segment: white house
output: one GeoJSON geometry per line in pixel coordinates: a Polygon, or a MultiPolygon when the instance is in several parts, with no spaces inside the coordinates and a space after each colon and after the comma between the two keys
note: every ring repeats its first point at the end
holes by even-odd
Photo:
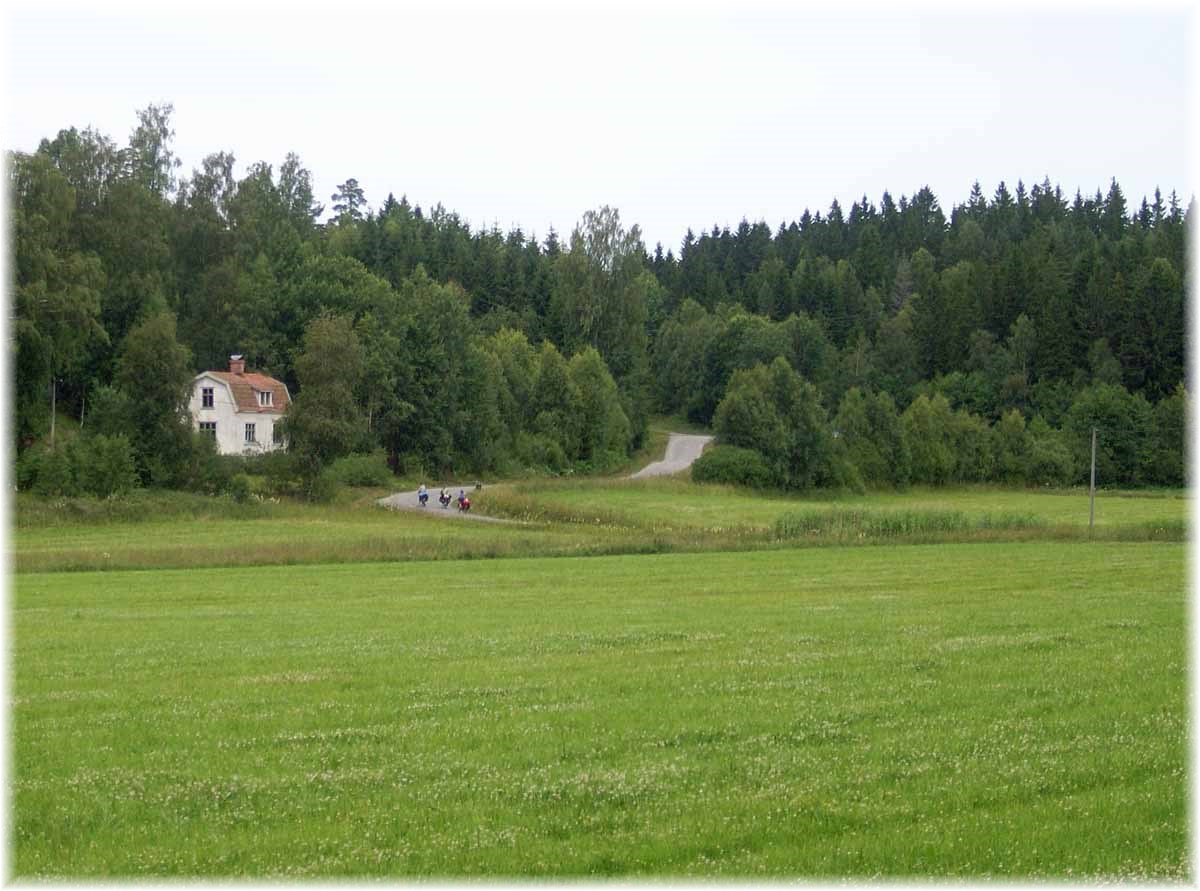
{"type": "Polygon", "coordinates": [[[246,371],[243,356],[232,354],[228,371],[205,371],[194,378],[189,408],[196,429],[214,436],[219,454],[256,454],[281,448],[284,444],[279,423],[290,402],[290,394],[283,383],[271,377],[246,371]]]}

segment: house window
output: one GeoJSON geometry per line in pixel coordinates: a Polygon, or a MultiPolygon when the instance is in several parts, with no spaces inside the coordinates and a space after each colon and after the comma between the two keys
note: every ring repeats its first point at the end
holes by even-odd
{"type": "Polygon", "coordinates": [[[206,388],[202,388],[202,408],[214,408],[214,389],[210,387],[206,388]]]}
{"type": "Polygon", "coordinates": [[[245,423],[245,443],[255,443],[256,441],[255,423],[245,423]]]}
{"type": "Polygon", "coordinates": [[[200,432],[208,435],[215,439],[216,437],[216,422],[202,422],[199,423],[199,428],[200,432]]]}
{"type": "Polygon", "coordinates": [[[267,407],[272,405],[272,391],[260,391],[258,392],[260,406],[267,407]]]}
{"type": "Polygon", "coordinates": [[[283,441],[283,434],[281,425],[275,424],[272,429],[272,440],[275,445],[280,445],[283,441]]]}

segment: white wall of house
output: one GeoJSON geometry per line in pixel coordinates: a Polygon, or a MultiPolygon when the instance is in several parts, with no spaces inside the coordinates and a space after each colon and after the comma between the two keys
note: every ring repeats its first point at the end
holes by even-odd
{"type": "Polygon", "coordinates": [[[194,381],[188,407],[196,430],[201,430],[204,422],[216,424],[216,441],[219,454],[257,454],[283,448],[283,443],[274,442],[274,425],[282,420],[282,414],[266,412],[239,412],[231,388],[222,380],[202,373],[194,381]],[[202,395],[205,388],[213,388],[213,407],[204,408],[202,395]],[[254,441],[247,441],[246,424],[254,424],[254,441]]]}

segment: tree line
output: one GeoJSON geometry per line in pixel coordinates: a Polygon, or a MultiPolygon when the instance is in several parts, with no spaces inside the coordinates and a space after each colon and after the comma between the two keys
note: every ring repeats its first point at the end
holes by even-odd
{"type": "Polygon", "coordinates": [[[643,442],[651,413],[679,414],[716,427],[723,441],[758,453],[774,484],[792,486],[981,479],[1038,480],[1078,482],[1078,430],[1093,424],[1120,454],[1107,483],[1182,483],[1186,249],[1192,214],[1173,193],[1131,209],[1115,179],[1105,194],[1068,199],[1047,180],[1031,189],[999,185],[989,200],[976,183],[967,202],[944,213],[931,190],[830,208],[772,228],[762,221],[686,235],[678,251],[645,248],[637,225],[626,227],[611,207],[586,212],[567,239],[472,226],[439,204],[426,211],[390,194],[373,210],[355,179],[347,179],[332,196],[329,221],[298,156],[253,164],[236,180],[232,153],[217,151],[186,175],[172,149],[171,105],[143,109],[125,145],[91,129],[65,128],[30,153],[9,153],[13,272],[14,432],[18,456],[48,436],[52,401],[90,436],[126,437],[133,475],[144,484],[194,486],[196,451],[183,408],[191,376],[242,352],[249,367],[282,379],[296,397],[286,422],[293,451],[309,478],[347,451],[385,450],[393,466],[442,472],[596,469],[614,466],[643,442]],[[923,458],[916,417],[924,411],[952,458],[923,458]],[[876,429],[911,429],[906,453],[870,438],[876,429]],[[783,459],[780,442],[809,436],[813,444],[783,459]],[[961,463],[971,450],[993,456],[968,470],[961,463]],[[982,431],[987,449],[963,439],[967,428],[982,431]]]}

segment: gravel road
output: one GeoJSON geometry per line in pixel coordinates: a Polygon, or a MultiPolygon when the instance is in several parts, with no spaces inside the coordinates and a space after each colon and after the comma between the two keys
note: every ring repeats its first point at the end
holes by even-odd
{"type": "MultiPolygon", "coordinates": [[[[445,508],[437,501],[441,486],[429,489],[429,498],[427,506],[422,509],[418,497],[418,490],[401,492],[379,499],[379,504],[390,509],[423,511],[441,517],[468,519],[487,522],[513,522],[502,518],[484,516],[470,511],[464,512],[459,510],[455,501],[445,508]]],[[[456,500],[460,488],[470,497],[474,491],[474,484],[464,484],[445,487],[456,500]]]]}
{"type": "MultiPolygon", "coordinates": [[[[689,467],[700,455],[703,449],[714,437],[707,436],[670,433],[664,459],[650,464],[631,476],[636,479],[677,473],[689,467]]],[[[441,517],[466,519],[488,522],[512,522],[502,518],[490,517],[470,512],[461,512],[453,502],[448,508],[443,508],[436,499],[441,486],[429,489],[429,503],[424,509],[420,506],[417,490],[401,492],[379,499],[379,504],[390,509],[423,511],[441,517]]],[[[475,487],[471,485],[446,486],[455,498],[459,490],[465,490],[469,496],[475,487]]]]}
{"type": "Polygon", "coordinates": [[[664,460],[649,464],[630,478],[641,478],[674,474],[686,469],[699,457],[703,449],[714,438],[711,436],[670,433],[664,460]]]}

